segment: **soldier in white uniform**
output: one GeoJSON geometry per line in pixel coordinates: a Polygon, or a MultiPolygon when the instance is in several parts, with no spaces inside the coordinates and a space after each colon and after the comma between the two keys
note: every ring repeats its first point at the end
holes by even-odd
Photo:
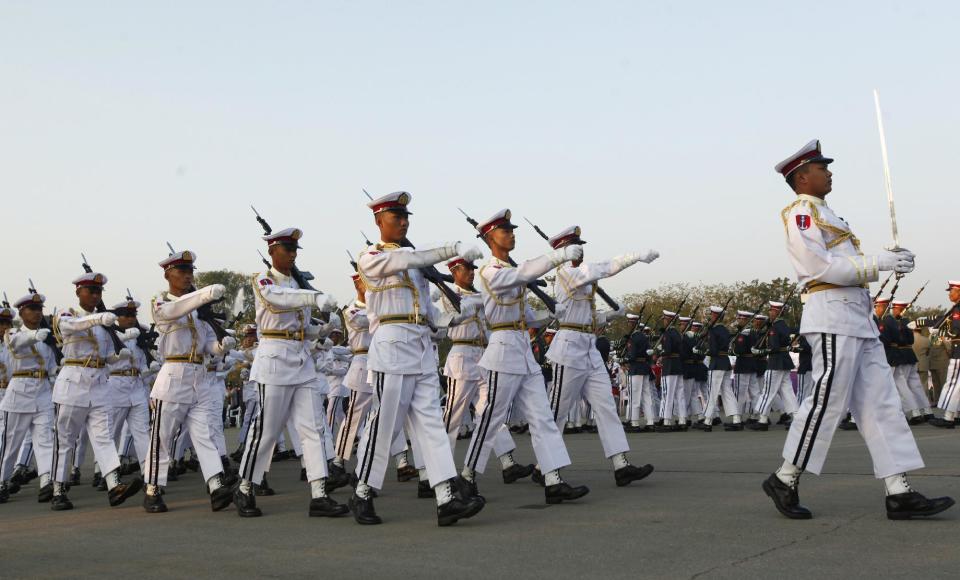
{"type": "Polygon", "coordinates": [[[849,407],[870,452],[876,478],[885,480],[887,517],[896,520],[936,514],[955,504],[950,497],[928,499],[911,488],[904,473],[924,465],[910,429],[902,413],[891,370],[871,316],[871,297],[867,285],[877,280],[880,271],[911,272],[914,267],[914,254],[902,249],[865,256],[848,224],[834,213],[823,198],[832,190],[831,174],[827,167],[833,160],[822,156],[819,141],[815,140],[775,167],[798,196],[782,213],[787,248],[800,282],[806,286],[805,303],[800,332],[811,345],[813,356],[813,393],[805,398],[791,426],[783,449],[783,465],[762,484],[782,515],[795,519],[809,519],[812,513],[798,503],[798,484],[802,471],[821,472],[835,430],[849,407]]]}
{"type": "Polygon", "coordinates": [[[373,397],[373,390],[367,379],[367,359],[371,339],[365,301],[365,288],[359,274],[355,273],[352,278],[357,294],[356,300],[343,311],[346,326],[347,340],[353,356],[343,382],[349,391],[347,408],[336,439],[333,463],[342,469],[346,462],[350,460],[359,428],[367,418],[373,397]]]}
{"type": "MultiPolygon", "coordinates": [[[[460,312],[456,311],[450,301],[441,295],[442,310],[453,317],[447,330],[452,346],[446,357],[443,373],[447,380],[447,395],[443,418],[450,441],[451,449],[456,449],[456,443],[463,421],[469,413],[470,405],[478,399],[481,384],[484,380],[484,375],[478,365],[488,341],[488,331],[486,327],[481,294],[473,287],[476,265],[459,257],[447,262],[447,266],[454,279],[454,290],[460,298],[460,312]]],[[[515,445],[507,428],[499,425],[494,434],[494,451],[501,461],[503,482],[509,484],[531,475],[534,470],[534,464],[521,465],[516,462],[513,456],[515,445]]],[[[485,384],[483,390],[489,392],[485,384]]]]}
{"type": "MultiPolygon", "coordinates": [[[[10,482],[19,451],[28,433],[32,435],[32,448],[36,455],[40,479],[39,502],[51,501],[53,491],[50,473],[53,454],[53,430],[54,418],[50,377],[56,372],[56,363],[53,351],[45,342],[51,331],[40,327],[45,296],[37,293],[31,293],[14,302],[14,307],[18,309],[23,325],[19,330],[6,332],[4,336],[5,361],[8,383],[0,405],[0,503],[4,503],[11,493],[18,490],[19,483],[10,482]]],[[[12,320],[12,310],[4,307],[3,312],[12,320]]]]}
{"type": "Polygon", "coordinates": [[[129,355],[122,356],[108,365],[109,374],[108,389],[113,408],[112,428],[114,440],[120,450],[121,432],[125,423],[132,437],[137,456],[142,465],[146,460],[149,443],[150,411],[147,393],[142,377],[148,370],[146,355],[137,343],[140,332],[136,314],[140,304],[137,300],[128,299],[113,306],[112,311],[118,316],[118,327],[123,330],[122,340],[129,355]]]}
{"type": "MultiPolygon", "coordinates": [[[[598,280],[610,277],[639,262],[650,263],[660,255],[656,250],[644,250],[638,253],[625,254],[603,262],[583,262],[581,257],[571,262],[559,265],[556,271],[559,319],[559,331],[548,348],[547,357],[553,365],[553,387],[550,394],[551,407],[558,429],[573,405],[584,399],[589,404],[596,418],[596,424],[605,457],[612,459],[616,484],[622,487],[647,476],[654,470],[651,465],[637,467],[630,464],[626,456],[629,446],[613,400],[610,377],[596,344],[596,330],[606,324],[608,320],[622,312],[597,312],[595,300],[598,280]]],[[[574,225],[548,239],[555,251],[570,246],[582,247],[581,229],[574,225]]]]}
{"type": "Polygon", "coordinates": [[[445,526],[478,513],[483,507],[482,500],[455,489],[456,471],[439,404],[439,381],[431,338],[436,319],[426,278],[421,270],[458,255],[471,261],[481,255],[475,247],[461,249],[460,242],[428,250],[416,250],[401,246],[406,240],[410,212],[406,209],[411,197],[408,192],[395,192],[370,202],[380,234],[380,242],[363,250],[358,259],[358,271],[366,287],[367,315],[372,336],[367,363],[378,407],[361,439],[357,472],[358,484],[349,504],[356,520],[359,524],[378,524],[382,522],[375,512],[371,491],[382,487],[394,437],[408,422],[414,447],[421,456],[437,502],[438,525],[445,526]]]}
{"type": "Polygon", "coordinates": [[[244,412],[238,435],[238,447],[235,452],[231,454],[231,458],[236,461],[240,461],[249,429],[257,412],[259,402],[256,382],[249,379],[249,370],[255,357],[257,338],[257,330],[256,325],[250,324],[245,327],[240,349],[231,352],[228,356],[229,363],[240,367],[241,379],[243,383],[241,400],[243,404],[244,412]]]}
{"type": "Polygon", "coordinates": [[[295,278],[295,263],[302,231],[296,228],[289,228],[262,237],[268,244],[272,265],[266,272],[254,276],[252,282],[256,300],[256,319],[260,341],[249,377],[258,383],[260,407],[244,452],[240,467],[241,481],[234,499],[240,517],[256,517],[262,514],[255,501],[253,484],[261,481],[270,464],[276,439],[291,417],[303,448],[303,462],[311,491],[309,515],[316,517],[334,517],[346,514],[348,509],[328,496],[327,484],[328,470],[324,438],[322,399],[316,398],[314,385],[319,379],[311,349],[311,342],[319,332],[319,327],[311,323],[311,313],[314,306],[327,313],[336,309],[335,300],[329,295],[302,287],[295,278]]]}
{"type": "Polygon", "coordinates": [[[493,434],[504,424],[511,406],[518,406],[529,425],[532,443],[541,475],[534,474],[535,481],[544,480],[546,503],[554,504],[583,497],[590,491],[586,486],[572,486],[562,479],[559,470],[571,463],[556,420],[548,402],[543,371],[534,358],[527,328],[544,326],[550,317],[536,315],[526,302],[526,285],[565,262],[582,259],[582,246],[571,244],[515,266],[511,265],[509,253],[515,248],[515,225],[510,222],[511,212],[505,208],[477,225],[477,229],[490,248],[493,256],[478,272],[485,316],[491,335],[479,365],[486,373],[486,395],[477,406],[478,422],[471,440],[462,474],[475,487],[476,474],[484,472],[494,441],[493,434]]]}
{"type": "Polygon", "coordinates": [[[228,507],[233,497],[228,482],[224,480],[221,461],[210,432],[208,414],[201,404],[208,387],[204,355],[227,353],[235,344],[234,338],[227,336],[219,343],[210,323],[200,318],[198,309],[223,296],[225,287],[217,283],[197,290],[193,287],[196,253],[182,250],[159,262],[169,287],[152,299],[152,314],[159,337],[157,344],[159,355],[163,362],[150,395],[155,409],[155,417],[152,425],[145,472],[147,486],[143,506],[148,513],[166,513],[167,507],[161,496],[161,489],[166,486],[175,436],[182,428],[190,436],[209,492],[212,511],[218,511],[228,507]]]}
{"type": "Polygon", "coordinates": [[[120,463],[111,425],[113,413],[109,394],[107,362],[116,360],[119,353],[115,352],[108,328],[116,324],[117,316],[110,312],[95,312],[102,299],[102,291],[107,279],[102,273],[89,272],[73,280],[79,303],[79,310],[62,311],[54,320],[54,331],[63,348],[64,358],[54,386],[53,395],[56,416],[54,449],[51,472],[54,482],[54,494],[51,504],[53,510],[68,510],[74,508],[66,494],[75,451],[82,431],[86,431],[97,462],[104,474],[108,489],[108,499],[111,506],[119,505],[142,488],[141,478],[134,478],[129,484],[121,483],[119,473],[120,463]]]}

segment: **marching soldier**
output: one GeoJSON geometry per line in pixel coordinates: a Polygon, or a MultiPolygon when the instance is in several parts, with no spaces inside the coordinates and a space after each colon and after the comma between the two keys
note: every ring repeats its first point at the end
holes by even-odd
{"type": "Polygon", "coordinates": [[[347,514],[347,507],[329,498],[324,414],[314,391],[318,378],[315,361],[311,353],[311,340],[319,335],[320,327],[311,323],[311,311],[315,306],[324,312],[332,312],[337,306],[332,296],[302,287],[295,277],[298,251],[302,231],[295,227],[262,236],[268,245],[272,265],[266,272],[253,276],[252,284],[256,300],[256,322],[260,339],[249,377],[258,384],[260,403],[252,434],[248,438],[240,467],[241,480],[233,499],[240,517],[258,517],[263,514],[256,504],[253,485],[260,482],[269,468],[275,444],[288,419],[292,421],[302,446],[302,458],[311,492],[308,514],[313,517],[335,517],[347,514]]]}
{"type": "Polygon", "coordinates": [[[692,333],[691,340],[691,357],[693,361],[693,374],[692,389],[693,393],[690,399],[690,405],[696,404],[698,409],[697,416],[694,426],[699,424],[704,425],[705,413],[708,405],[706,397],[709,395],[708,377],[709,371],[705,362],[706,355],[695,348],[703,329],[703,323],[696,321],[691,321],[691,329],[688,334],[692,333]]]}
{"type": "MultiPolygon", "coordinates": [[[[784,306],[781,302],[769,301],[769,317],[774,321],[767,330],[765,342],[761,347],[754,347],[752,351],[755,355],[768,357],[766,370],[763,376],[763,385],[755,405],[755,412],[758,416],[758,422],[750,426],[751,429],[766,431],[769,427],[769,414],[775,398],[779,397],[785,413],[792,417],[798,409],[797,401],[790,378],[794,365],[790,353],[792,331],[781,317],[784,306]]],[[[761,335],[760,340],[765,340],[761,335]]],[[[789,425],[789,420],[784,423],[789,425]]]]}
{"type": "Polygon", "coordinates": [[[196,290],[193,285],[196,254],[190,251],[180,251],[159,262],[169,289],[161,292],[152,299],[152,314],[159,337],[157,347],[162,363],[150,394],[155,411],[146,462],[146,492],[142,505],[147,513],[163,513],[168,509],[160,493],[166,485],[175,452],[175,437],[180,430],[191,439],[208,490],[213,511],[222,510],[232,502],[232,492],[223,477],[221,460],[210,433],[208,411],[200,405],[206,396],[202,391],[209,388],[204,355],[227,353],[234,345],[234,338],[227,336],[219,343],[210,324],[200,318],[197,309],[224,296],[225,286],[215,284],[196,290]]]}
{"type": "MultiPolygon", "coordinates": [[[[738,400],[738,412],[750,416],[750,393],[757,381],[757,367],[755,358],[751,350],[754,343],[754,336],[749,325],[754,313],[738,310],[735,321],[735,328],[737,333],[732,343],[731,351],[735,358],[733,373],[733,388],[738,400]]],[[[728,430],[742,430],[742,425],[739,429],[734,427],[728,430]]]]}
{"type": "MultiPolygon", "coordinates": [[[[441,304],[445,313],[454,316],[447,331],[453,345],[446,358],[443,373],[447,380],[447,398],[443,416],[446,430],[450,439],[451,449],[455,449],[462,422],[468,413],[471,403],[477,400],[484,378],[478,365],[487,344],[487,330],[483,310],[483,303],[480,293],[473,287],[476,265],[459,258],[455,258],[446,264],[454,279],[455,291],[461,299],[459,314],[446,298],[441,295],[441,304]]],[[[534,470],[534,464],[521,465],[516,462],[513,456],[515,445],[508,429],[500,425],[494,434],[494,451],[501,461],[503,482],[508,484],[530,476],[534,470]]],[[[482,390],[489,391],[488,386],[484,385],[482,390]]]]}
{"type": "MultiPolygon", "coordinates": [[[[515,266],[511,264],[510,254],[516,244],[510,209],[503,209],[476,227],[492,253],[491,259],[478,271],[485,318],[491,331],[490,340],[479,363],[486,372],[487,395],[477,406],[478,424],[471,439],[462,475],[476,488],[476,473],[483,473],[494,443],[493,435],[505,421],[511,405],[519,406],[529,427],[539,470],[534,472],[534,480],[539,483],[543,479],[546,503],[554,504],[577,499],[590,492],[586,486],[573,487],[562,479],[559,470],[571,463],[557,422],[563,417],[553,413],[547,400],[546,387],[542,370],[533,356],[528,329],[545,325],[548,318],[536,315],[525,300],[527,284],[567,261],[581,260],[582,246],[571,244],[515,266]]],[[[555,384],[563,378],[553,374],[555,384]]]]}
{"type": "Polygon", "coordinates": [[[242,459],[242,455],[251,424],[256,416],[259,404],[256,382],[251,380],[249,370],[255,357],[257,340],[257,329],[255,324],[249,324],[244,327],[243,336],[241,340],[241,348],[230,352],[227,359],[230,363],[240,369],[240,378],[242,382],[241,400],[243,409],[243,413],[238,436],[238,448],[231,454],[231,458],[238,462],[242,459]]]}
{"type": "Polygon", "coordinates": [[[889,308],[891,300],[887,298],[877,298],[874,303],[874,311],[873,320],[879,332],[879,338],[884,347],[885,357],[892,371],[896,387],[898,391],[903,412],[908,418],[908,423],[917,424],[923,422],[923,418],[920,412],[920,405],[909,388],[906,382],[898,379],[900,375],[897,369],[904,363],[904,352],[899,348],[901,338],[900,327],[889,308]]]}
{"type": "Polygon", "coordinates": [[[891,304],[891,312],[896,323],[898,335],[899,364],[894,370],[894,377],[900,387],[900,392],[912,395],[913,400],[918,409],[917,414],[908,420],[909,424],[914,425],[921,424],[933,418],[929,400],[917,370],[918,359],[913,350],[914,338],[913,332],[908,326],[909,321],[903,315],[905,311],[910,305],[909,301],[894,300],[891,304]]]}
{"type": "Polygon", "coordinates": [[[798,335],[795,339],[796,347],[799,357],[797,369],[798,385],[798,392],[797,396],[798,402],[798,408],[803,402],[805,398],[811,394],[812,376],[811,377],[812,365],[812,351],[809,343],[803,335],[798,335]]]}
{"type": "MultiPolygon", "coordinates": [[[[753,338],[753,344],[751,351],[754,357],[756,367],[755,380],[752,382],[748,391],[749,401],[749,409],[754,410],[760,398],[761,387],[767,368],[767,354],[756,347],[763,341],[764,333],[764,328],[768,319],[767,315],[758,314],[753,317],[753,325],[751,331],[753,338]]],[[[747,422],[752,425],[758,423],[759,417],[755,411],[747,422]]]]}
{"type": "MultiPolygon", "coordinates": [[[[625,254],[606,261],[588,263],[583,261],[582,255],[573,261],[560,264],[556,270],[557,284],[560,289],[557,309],[561,312],[559,330],[547,353],[547,357],[554,365],[553,373],[555,378],[550,396],[552,410],[559,429],[571,407],[585,399],[596,418],[596,428],[600,436],[604,456],[612,461],[616,484],[621,487],[642,479],[654,471],[650,464],[639,467],[630,464],[626,455],[629,448],[612,395],[611,380],[597,343],[596,331],[621,312],[597,312],[595,300],[598,280],[610,277],[639,262],[650,263],[660,256],[656,250],[645,250],[638,253],[625,254]]],[[[571,246],[579,247],[581,255],[584,242],[579,226],[572,226],[548,239],[555,251],[571,246]]]]}
{"type": "Polygon", "coordinates": [[[932,341],[943,345],[950,351],[950,359],[947,369],[946,378],[937,407],[945,410],[942,418],[935,419],[932,424],[938,427],[949,428],[954,428],[958,410],[960,406],[960,280],[950,280],[947,288],[949,299],[952,304],[951,308],[944,315],[931,320],[920,319],[931,329],[932,341]]]}
{"type": "Polygon", "coordinates": [[[820,473],[837,426],[848,407],[856,419],[873,461],[875,477],[885,480],[887,517],[896,520],[937,514],[955,504],[950,497],[929,499],[912,489],[904,472],[924,467],[912,433],[900,410],[892,372],[886,362],[876,327],[870,322],[870,295],[867,284],[878,279],[880,270],[906,274],[914,269],[914,255],[907,250],[883,251],[877,255],[864,255],[848,224],[836,216],[824,199],[832,190],[830,160],[821,154],[819,141],[815,140],[775,167],[798,196],[782,213],[788,251],[800,282],[806,286],[806,298],[800,331],[812,346],[815,384],[812,395],[806,398],[791,425],[783,450],[783,465],[762,484],[764,490],[784,516],[794,519],[810,519],[811,512],[799,504],[798,489],[800,475],[805,471],[820,473]]]}
{"type": "Polygon", "coordinates": [[[682,336],[672,324],[673,320],[678,318],[678,314],[667,310],[663,310],[661,320],[662,332],[657,352],[662,369],[660,378],[661,394],[660,415],[664,421],[655,428],[657,432],[685,431],[687,428],[685,410],[679,408],[685,397],[683,390],[683,381],[682,336]],[[678,416],[679,420],[676,427],[673,422],[674,416],[678,416]]]}
{"type": "Polygon", "coordinates": [[[648,352],[650,345],[649,339],[644,331],[646,326],[639,321],[639,316],[627,314],[628,319],[632,316],[636,324],[627,341],[626,355],[629,402],[628,419],[631,425],[627,428],[627,432],[653,432],[658,419],[656,411],[656,389],[655,380],[648,352]],[[647,425],[641,427],[640,420],[641,407],[647,425]]]}
{"type": "Polygon", "coordinates": [[[707,400],[707,408],[704,414],[704,421],[693,427],[708,431],[712,430],[713,419],[719,416],[717,405],[718,398],[722,397],[724,412],[731,417],[731,422],[725,426],[725,430],[731,431],[742,430],[739,402],[730,379],[731,366],[729,356],[729,348],[731,340],[730,331],[723,323],[724,308],[713,305],[708,308],[710,319],[709,324],[712,324],[707,333],[706,340],[706,353],[710,358],[708,370],[708,380],[709,392],[707,400]]]}
{"type": "Polygon", "coordinates": [[[112,411],[109,400],[107,363],[116,359],[108,329],[117,323],[116,315],[109,312],[96,312],[107,278],[103,274],[91,272],[74,279],[80,309],[61,312],[54,320],[53,330],[63,347],[64,358],[54,386],[53,399],[55,405],[55,445],[51,472],[54,482],[54,494],[50,507],[56,511],[73,509],[73,505],[67,497],[66,490],[81,432],[86,432],[98,463],[105,475],[110,506],[118,506],[141,489],[142,481],[137,477],[128,484],[122,483],[119,478],[120,460],[110,427],[112,411]]]}
{"type": "Polygon", "coordinates": [[[373,390],[367,379],[367,371],[368,353],[371,339],[365,301],[365,287],[359,273],[352,275],[357,298],[343,311],[348,343],[353,355],[343,383],[349,390],[347,409],[336,438],[334,464],[341,468],[351,459],[359,427],[366,421],[373,398],[373,390]]]}
{"type": "MultiPolygon", "coordinates": [[[[32,292],[16,301],[12,307],[18,309],[23,328],[5,332],[3,341],[6,349],[6,364],[10,379],[0,404],[0,426],[4,430],[0,439],[0,503],[6,502],[10,494],[19,490],[19,483],[10,481],[18,455],[26,436],[30,433],[40,475],[39,502],[49,502],[52,497],[51,469],[54,447],[54,417],[50,377],[57,370],[54,352],[47,343],[51,330],[41,328],[45,296],[32,292]]],[[[1,321],[12,321],[12,309],[3,307],[1,321]]]]}
{"type": "Polygon", "coordinates": [[[369,420],[361,440],[357,474],[359,482],[348,504],[359,524],[378,524],[382,521],[373,508],[372,490],[382,487],[391,450],[391,443],[408,420],[415,441],[413,446],[422,457],[437,503],[438,525],[445,526],[476,515],[484,506],[480,498],[462,495],[455,487],[456,471],[439,404],[439,381],[431,338],[431,326],[435,326],[434,310],[426,280],[420,269],[459,256],[470,262],[482,254],[474,247],[463,247],[459,242],[429,250],[416,250],[400,246],[406,239],[410,213],[407,207],[411,197],[408,192],[395,192],[368,203],[380,232],[381,242],[362,251],[358,259],[358,271],[366,287],[367,314],[373,336],[367,362],[373,381],[378,410],[369,420]]]}
{"type": "Polygon", "coordinates": [[[125,349],[129,352],[108,365],[109,369],[108,387],[113,409],[112,429],[114,441],[119,445],[121,432],[125,423],[133,439],[137,456],[142,464],[146,461],[149,442],[150,412],[146,390],[141,377],[149,369],[146,356],[137,343],[140,332],[136,314],[140,304],[137,300],[127,299],[113,306],[112,310],[117,316],[117,325],[123,332],[122,338],[125,349]]]}

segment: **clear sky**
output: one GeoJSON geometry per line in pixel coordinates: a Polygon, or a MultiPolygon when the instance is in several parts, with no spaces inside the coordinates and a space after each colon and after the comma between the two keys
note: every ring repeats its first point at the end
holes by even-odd
{"type": "MultiPolygon", "coordinates": [[[[960,277],[956,246],[956,157],[960,148],[958,2],[483,2],[56,2],[5,0],[0,4],[0,186],[5,220],[1,288],[18,298],[31,275],[54,305],[73,304],[71,279],[80,273],[79,252],[110,277],[104,300],[118,302],[126,285],[143,300],[164,286],[157,262],[166,256],[165,241],[198,253],[200,269],[258,270],[261,232],[248,206],[254,203],[276,229],[295,225],[305,230],[299,264],[317,275],[317,286],[346,301],[352,294],[345,251],[362,248],[359,230],[377,235],[360,188],[379,193],[402,189],[413,193],[411,240],[418,245],[473,238],[457,207],[483,218],[505,206],[552,232],[576,223],[583,227],[589,260],[653,246],[663,257],[650,266],[638,265],[604,285],[614,296],[672,281],[728,282],[793,274],[785,253],[779,212],[793,197],[772,166],[814,137],[836,161],[831,205],[850,222],[868,254],[891,242],[872,93],[878,87],[882,98],[902,242],[918,255],[918,270],[901,285],[906,298],[928,277],[934,280],[921,304],[944,303],[943,280],[960,277]]],[[[526,226],[518,231],[518,260],[543,252],[546,245],[526,226]]]]}

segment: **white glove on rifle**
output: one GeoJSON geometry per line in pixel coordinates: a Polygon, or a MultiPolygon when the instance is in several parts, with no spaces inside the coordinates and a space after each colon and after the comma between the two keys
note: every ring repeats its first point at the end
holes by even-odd
{"type": "Polygon", "coordinates": [[[50,329],[38,329],[36,330],[26,330],[27,336],[31,338],[37,342],[43,342],[49,337],[50,333],[50,329]]]}
{"type": "Polygon", "coordinates": [[[894,251],[884,250],[878,256],[878,266],[880,271],[893,271],[899,274],[905,274],[913,271],[914,267],[914,254],[906,249],[898,249],[894,251]]]}
{"type": "Polygon", "coordinates": [[[114,326],[117,322],[117,317],[114,313],[110,312],[103,312],[97,314],[97,324],[104,326],[114,326]]]}
{"type": "Polygon", "coordinates": [[[328,294],[316,294],[316,306],[323,312],[333,312],[337,307],[337,303],[335,298],[328,294]]]}
{"type": "Polygon", "coordinates": [[[577,261],[582,260],[583,256],[583,250],[582,245],[573,244],[566,246],[561,250],[565,261],[577,261]]]}
{"type": "Polygon", "coordinates": [[[225,294],[226,290],[225,286],[221,284],[214,284],[209,287],[209,294],[213,300],[218,300],[222,298],[225,294]]]}
{"type": "Polygon", "coordinates": [[[225,353],[234,348],[237,344],[236,339],[230,336],[225,336],[221,342],[221,349],[223,353],[225,353]]]}
{"type": "Polygon", "coordinates": [[[457,250],[457,254],[467,262],[473,262],[479,260],[484,256],[478,246],[472,244],[466,245],[458,241],[456,245],[457,250]]]}

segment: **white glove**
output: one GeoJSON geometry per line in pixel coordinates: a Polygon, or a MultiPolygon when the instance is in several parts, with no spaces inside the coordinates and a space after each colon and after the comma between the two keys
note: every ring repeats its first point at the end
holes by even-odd
{"type": "Polygon", "coordinates": [[[692,352],[697,355],[701,355],[705,354],[705,351],[703,349],[699,348],[694,348],[693,347],[692,352]]]}
{"type": "Polygon", "coordinates": [[[137,339],[140,335],[140,330],[137,328],[130,328],[123,332],[124,335],[123,340],[133,340],[137,339]]]}
{"type": "Polygon", "coordinates": [[[474,244],[466,245],[458,241],[456,245],[458,255],[465,260],[469,262],[473,262],[482,258],[483,256],[482,251],[474,244]]]}
{"type": "Polygon", "coordinates": [[[226,291],[225,286],[220,284],[214,284],[208,287],[210,288],[209,293],[213,300],[218,300],[223,297],[226,291]]]}
{"type": "Polygon", "coordinates": [[[224,353],[234,348],[237,344],[236,339],[230,336],[227,336],[222,339],[221,344],[221,348],[224,353]]]}
{"type": "Polygon", "coordinates": [[[323,312],[331,312],[337,308],[337,304],[336,300],[332,295],[326,294],[316,294],[316,306],[323,312]]]}
{"type": "Polygon", "coordinates": [[[128,359],[132,357],[132,353],[131,352],[128,348],[124,347],[117,354],[117,358],[122,359],[128,359]]]}
{"type": "Polygon", "coordinates": [[[880,271],[894,271],[899,274],[905,274],[913,271],[914,267],[914,253],[904,249],[899,249],[895,251],[885,250],[878,255],[878,266],[880,271]]]}
{"type": "Polygon", "coordinates": [[[37,330],[27,331],[29,336],[38,342],[43,342],[49,337],[50,333],[50,329],[39,329],[37,330]]]}
{"type": "Polygon", "coordinates": [[[652,356],[654,354],[654,350],[650,349],[648,349],[647,348],[646,353],[648,356],[652,356]]]}
{"type": "Polygon", "coordinates": [[[441,294],[439,290],[435,288],[431,291],[430,297],[432,302],[436,302],[440,300],[441,298],[441,294]]]}
{"type": "Polygon", "coordinates": [[[97,314],[97,324],[104,326],[114,326],[117,322],[117,317],[114,313],[110,312],[103,312],[97,314]]]}
{"type": "Polygon", "coordinates": [[[153,361],[149,366],[149,370],[152,371],[159,371],[162,365],[157,361],[153,361]]]}
{"type": "Polygon", "coordinates": [[[563,256],[565,261],[580,261],[583,257],[583,250],[582,245],[572,244],[562,248],[563,256]]]}
{"type": "Polygon", "coordinates": [[[650,263],[657,259],[660,255],[659,251],[651,249],[645,249],[633,255],[638,256],[638,261],[646,263],[650,263]]]}

